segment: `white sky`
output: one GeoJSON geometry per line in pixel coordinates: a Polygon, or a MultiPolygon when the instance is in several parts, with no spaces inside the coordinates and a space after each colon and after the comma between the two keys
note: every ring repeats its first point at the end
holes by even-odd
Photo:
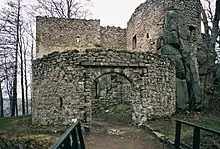
{"type": "Polygon", "coordinates": [[[134,11],[141,3],[145,1],[146,0],[94,0],[94,2],[92,10],[91,10],[94,18],[100,19],[101,23],[101,25],[107,26],[107,25],[111,26],[115,26],[126,27],[127,22],[134,11]]]}
{"type": "MultiPolygon", "coordinates": [[[[101,23],[101,25],[105,26],[109,25],[110,26],[119,26],[124,28],[128,25],[126,25],[131,15],[134,11],[136,7],[138,7],[141,3],[145,1],[146,0],[93,0],[93,7],[91,8],[92,16],[93,19],[100,19],[101,23]]],[[[0,7],[1,7],[5,0],[0,0],[0,7]]],[[[32,0],[34,1],[36,0],[32,0]]]]}

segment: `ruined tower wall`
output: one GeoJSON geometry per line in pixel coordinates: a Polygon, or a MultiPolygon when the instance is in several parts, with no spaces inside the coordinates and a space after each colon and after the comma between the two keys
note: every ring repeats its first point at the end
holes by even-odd
{"type": "Polygon", "coordinates": [[[145,2],[140,5],[135,11],[132,15],[130,19],[127,24],[127,50],[134,51],[146,51],[156,52],[156,40],[162,35],[163,31],[164,13],[164,9],[159,6],[155,5],[155,3],[149,3],[145,2]]]}
{"type": "MultiPolygon", "coordinates": [[[[165,13],[168,8],[173,8],[182,10],[185,17],[186,23],[189,27],[192,26],[196,29],[197,33],[201,32],[200,31],[200,1],[198,0],[159,0],[161,1],[155,0],[147,0],[147,1],[143,3],[135,10],[127,24],[127,50],[134,51],[147,51],[156,52],[156,43],[158,38],[163,35],[165,17],[165,13]]],[[[197,35],[197,38],[199,38],[199,35],[197,35]]]]}
{"type": "Polygon", "coordinates": [[[100,21],[98,20],[91,20],[69,19],[51,18],[43,17],[37,17],[36,30],[36,36],[37,40],[36,43],[37,47],[36,48],[36,57],[38,58],[48,54],[55,51],[59,51],[59,52],[63,51],[76,49],[78,50],[82,50],[86,48],[95,47],[96,44],[100,44],[100,21]]]}
{"type": "Polygon", "coordinates": [[[188,25],[192,25],[198,29],[198,30],[200,34],[201,26],[201,13],[200,8],[201,10],[201,5],[199,0],[193,0],[195,1],[191,0],[189,1],[185,0],[184,3],[184,14],[187,24],[188,25]]]}
{"type": "Polygon", "coordinates": [[[119,27],[112,27],[106,26],[108,27],[101,27],[101,43],[102,41],[101,45],[106,48],[115,49],[126,49],[126,29],[123,29],[119,27]]]}

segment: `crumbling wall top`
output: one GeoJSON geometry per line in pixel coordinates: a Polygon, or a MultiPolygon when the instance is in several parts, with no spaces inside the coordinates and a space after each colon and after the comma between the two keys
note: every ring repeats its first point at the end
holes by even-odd
{"type": "Polygon", "coordinates": [[[53,22],[68,21],[70,22],[73,21],[88,22],[99,22],[100,24],[100,20],[98,19],[82,19],[68,18],[69,19],[63,18],[51,17],[43,16],[45,17],[41,16],[36,16],[36,22],[41,23],[46,23],[50,21],[53,22]]]}

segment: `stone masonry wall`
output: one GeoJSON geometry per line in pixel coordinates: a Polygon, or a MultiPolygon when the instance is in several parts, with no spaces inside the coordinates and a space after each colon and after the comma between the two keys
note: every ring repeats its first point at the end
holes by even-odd
{"type": "Polygon", "coordinates": [[[95,47],[96,44],[100,44],[100,21],[98,20],[90,20],[72,19],[68,19],[41,17],[37,17],[36,24],[36,39],[37,37],[36,43],[37,47],[36,48],[36,57],[39,57],[38,58],[55,51],[59,51],[61,52],[63,51],[77,49],[82,50],[86,48],[93,47],[95,47]]]}
{"type": "Polygon", "coordinates": [[[33,111],[32,119],[34,123],[45,125],[49,124],[58,125],[67,124],[71,123],[72,119],[81,119],[85,124],[90,125],[92,120],[92,113],[91,106],[93,98],[92,97],[92,85],[95,80],[105,74],[114,73],[125,77],[130,83],[134,89],[134,95],[135,95],[131,101],[134,110],[133,119],[137,124],[143,123],[152,118],[165,116],[169,116],[175,112],[175,91],[176,93],[175,72],[174,63],[166,58],[154,54],[122,51],[110,50],[103,50],[91,49],[83,52],[73,51],[68,51],[60,53],[56,52],[35,60],[33,63],[33,111]]]}
{"type": "MultiPolygon", "coordinates": [[[[158,38],[163,35],[163,31],[165,18],[165,13],[168,8],[172,8],[179,9],[183,11],[186,22],[189,27],[192,26],[196,29],[199,34],[200,32],[200,21],[201,23],[200,16],[200,1],[198,0],[146,0],[146,2],[142,3],[135,11],[132,15],[130,19],[127,24],[127,50],[136,51],[141,51],[148,50],[146,51],[156,52],[156,43],[158,38]],[[134,48],[134,43],[133,39],[136,35],[136,45],[134,48]]],[[[196,37],[200,38],[199,35],[196,37]]]]}
{"type": "Polygon", "coordinates": [[[132,15],[128,23],[127,24],[127,50],[132,51],[145,51],[145,50],[156,53],[156,42],[158,38],[159,37],[163,34],[164,14],[164,8],[159,5],[154,5],[157,3],[150,3],[146,2],[146,3],[141,4],[135,11],[132,15]],[[134,47],[133,39],[136,35],[136,46],[134,47]]]}
{"type": "Polygon", "coordinates": [[[126,49],[126,29],[123,29],[119,27],[112,27],[106,26],[108,27],[101,27],[101,37],[102,43],[101,45],[106,48],[115,49],[126,49]]]}

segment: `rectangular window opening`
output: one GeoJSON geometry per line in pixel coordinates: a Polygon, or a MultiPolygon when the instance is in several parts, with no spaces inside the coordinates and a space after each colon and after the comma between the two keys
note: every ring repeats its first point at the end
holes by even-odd
{"type": "Polygon", "coordinates": [[[133,49],[136,49],[137,45],[137,39],[136,34],[132,39],[133,49]]]}

